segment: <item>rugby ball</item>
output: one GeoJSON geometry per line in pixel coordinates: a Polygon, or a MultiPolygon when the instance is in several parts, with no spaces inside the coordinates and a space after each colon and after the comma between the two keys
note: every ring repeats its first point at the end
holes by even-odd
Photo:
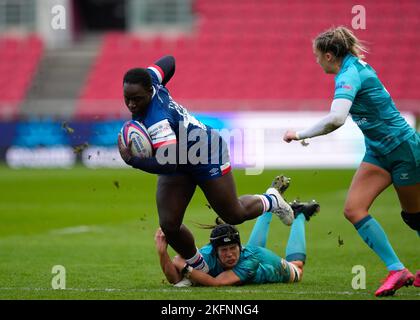
{"type": "Polygon", "coordinates": [[[120,133],[122,138],[122,144],[126,147],[132,140],[132,144],[131,148],[133,155],[142,158],[150,158],[153,154],[152,141],[145,126],[141,122],[133,120],[131,120],[124,123],[120,133]]]}

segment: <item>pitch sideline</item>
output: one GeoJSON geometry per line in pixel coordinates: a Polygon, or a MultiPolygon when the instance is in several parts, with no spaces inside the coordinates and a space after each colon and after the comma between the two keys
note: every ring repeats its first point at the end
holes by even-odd
{"type": "MultiPolygon", "coordinates": [[[[355,295],[371,296],[371,293],[365,292],[337,291],[319,291],[315,292],[305,291],[286,291],[278,290],[256,289],[248,289],[244,290],[238,289],[218,289],[214,291],[218,292],[237,293],[273,293],[297,295],[350,295],[348,296],[355,295]]],[[[164,293],[173,292],[181,292],[186,293],[193,292],[208,293],[210,290],[201,290],[197,288],[191,289],[148,289],[144,288],[134,289],[105,288],[67,288],[59,291],[88,292],[135,292],[160,292],[164,293]]],[[[58,291],[51,288],[41,288],[19,287],[0,287],[0,291],[10,291],[14,290],[29,291],[58,291]]],[[[408,294],[398,292],[398,296],[420,296],[420,293],[408,294]]]]}

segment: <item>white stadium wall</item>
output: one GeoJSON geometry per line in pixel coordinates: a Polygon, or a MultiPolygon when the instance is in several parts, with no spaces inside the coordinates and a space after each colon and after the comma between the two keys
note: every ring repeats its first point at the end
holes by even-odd
{"type": "MultiPolygon", "coordinates": [[[[308,145],[304,146],[299,142],[285,143],[282,138],[284,133],[287,129],[300,130],[309,127],[325,116],[326,112],[285,112],[261,113],[248,112],[236,114],[231,123],[232,127],[246,129],[242,151],[243,159],[242,164],[236,163],[236,166],[244,167],[250,169],[255,168],[255,172],[258,173],[258,168],[354,168],[358,166],[364,155],[365,150],[363,135],[354,122],[349,117],[343,126],[328,135],[307,139],[308,145]]],[[[411,114],[402,114],[411,126],[415,127],[415,117],[411,114]]],[[[236,151],[231,149],[231,155],[235,156],[235,152],[241,154],[240,148],[236,151]]]]}
{"type": "MultiPolygon", "coordinates": [[[[248,174],[258,174],[265,168],[354,168],[358,166],[363,157],[365,150],[363,136],[350,117],[343,126],[328,135],[307,139],[308,145],[304,146],[299,142],[285,143],[282,139],[284,132],[290,128],[299,130],[312,125],[326,114],[322,112],[239,112],[231,113],[217,113],[195,114],[198,119],[218,130],[228,143],[230,150],[230,156],[233,167],[245,168],[248,174]]],[[[20,129],[14,130],[15,134],[5,152],[6,163],[13,168],[27,167],[34,168],[56,167],[71,168],[79,161],[88,168],[129,168],[120,158],[116,144],[117,136],[124,119],[103,123],[98,121],[90,123],[69,124],[75,128],[75,133],[69,134],[63,130],[64,126],[60,123],[51,122],[30,124],[24,123],[16,124],[20,129]],[[85,147],[80,148],[80,144],[85,147]]],[[[402,114],[411,126],[415,127],[415,117],[411,114],[402,114]]]]}

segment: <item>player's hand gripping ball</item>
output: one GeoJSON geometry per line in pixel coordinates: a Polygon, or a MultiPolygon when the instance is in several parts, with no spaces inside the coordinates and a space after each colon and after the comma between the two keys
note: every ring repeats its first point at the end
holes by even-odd
{"type": "Polygon", "coordinates": [[[122,127],[118,139],[118,145],[121,156],[127,164],[133,156],[144,158],[148,158],[153,155],[153,151],[151,139],[149,135],[145,126],[141,123],[137,121],[132,120],[125,122],[122,127]]]}

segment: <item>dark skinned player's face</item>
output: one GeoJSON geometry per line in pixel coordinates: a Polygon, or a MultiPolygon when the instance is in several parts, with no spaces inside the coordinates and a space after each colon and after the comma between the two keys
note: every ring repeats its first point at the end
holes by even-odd
{"type": "Polygon", "coordinates": [[[143,88],[142,84],[136,84],[124,83],[123,87],[125,104],[131,113],[137,115],[143,115],[147,110],[147,108],[151,100],[153,92],[152,88],[148,89],[143,88]]]}

